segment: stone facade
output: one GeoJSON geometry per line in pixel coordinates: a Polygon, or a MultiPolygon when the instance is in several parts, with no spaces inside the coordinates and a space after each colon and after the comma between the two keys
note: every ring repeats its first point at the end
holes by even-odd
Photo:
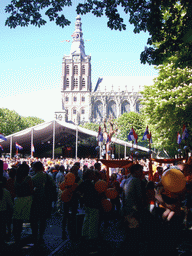
{"type": "Polygon", "coordinates": [[[125,81],[122,81],[121,76],[115,83],[114,78],[111,83],[107,77],[99,78],[94,89],[92,91],[91,74],[91,56],[85,54],[84,42],[83,38],[81,18],[78,14],[75,24],[75,30],[72,36],[73,38],[70,55],[63,57],[62,66],[61,97],[62,95],[62,110],[55,113],[55,119],[78,124],[86,122],[101,122],[105,119],[111,118],[117,118],[125,112],[134,111],[139,112],[141,96],[140,92],[141,87],[136,88],[136,87],[127,82],[129,78],[125,81]]]}
{"type": "Polygon", "coordinates": [[[96,90],[95,92],[91,93],[91,120],[94,122],[99,122],[103,121],[103,119],[113,118],[117,118],[123,114],[123,113],[132,111],[135,112],[139,112],[141,96],[140,92],[128,91],[126,87],[125,91],[118,90],[114,90],[112,85],[112,87],[110,91],[104,91],[96,90]]]}

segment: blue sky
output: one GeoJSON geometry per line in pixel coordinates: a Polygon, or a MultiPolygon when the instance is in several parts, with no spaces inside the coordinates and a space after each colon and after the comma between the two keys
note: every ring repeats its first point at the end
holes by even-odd
{"type": "MultiPolygon", "coordinates": [[[[73,7],[67,7],[63,10],[66,16],[71,22],[71,25],[64,28],[59,27],[53,22],[48,21],[46,25],[40,28],[31,25],[27,27],[18,27],[11,29],[4,25],[7,15],[4,11],[5,6],[10,3],[10,0],[0,0],[0,82],[1,94],[0,107],[5,107],[14,110],[23,116],[37,116],[47,121],[53,119],[55,110],[61,110],[60,91],[61,73],[62,57],[70,54],[71,43],[64,40],[70,40],[75,27],[75,19],[77,15],[75,11],[75,7],[78,1],[72,1],[75,3],[73,7]]],[[[90,14],[81,16],[83,35],[85,42],[85,54],[91,55],[92,71],[92,85],[94,89],[98,77],[107,76],[153,76],[157,75],[157,71],[152,66],[140,64],[140,54],[146,45],[148,33],[133,34],[133,26],[129,24],[127,15],[122,15],[127,26],[126,31],[121,31],[110,30],[107,26],[107,19],[104,17],[98,18],[90,14]]]]}

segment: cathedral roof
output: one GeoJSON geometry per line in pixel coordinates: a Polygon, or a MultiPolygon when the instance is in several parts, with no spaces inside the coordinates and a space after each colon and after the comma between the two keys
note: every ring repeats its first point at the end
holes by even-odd
{"type": "Polygon", "coordinates": [[[113,91],[117,92],[120,91],[124,91],[133,92],[131,91],[137,92],[143,90],[144,85],[152,85],[153,83],[153,78],[154,80],[155,76],[104,76],[99,78],[98,78],[94,91],[95,92],[108,92],[113,91]]]}

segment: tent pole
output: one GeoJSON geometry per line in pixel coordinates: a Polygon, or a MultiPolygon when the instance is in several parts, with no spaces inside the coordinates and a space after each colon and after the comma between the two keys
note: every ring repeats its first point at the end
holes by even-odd
{"type": "Polygon", "coordinates": [[[78,125],[76,125],[76,152],[75,150],[76,154],[75,155],[77,161],[77,157],[78,145],[78,125]]]}
{"type": "Polygon", "coordinates": [[[55,120],[53,120],[53,144],[52,155],[52,159],[56,158],[55,157],[55,120]]]}
{"type": "Polygon", "coordinates": [[[12,135],[10,138],[10,158],[12,158],[12,135]]]}

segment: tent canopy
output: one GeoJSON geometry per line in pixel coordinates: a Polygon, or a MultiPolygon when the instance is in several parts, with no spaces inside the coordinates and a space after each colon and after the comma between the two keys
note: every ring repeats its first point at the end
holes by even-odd
{"type": "MultiPolygon", "coordinates": [[[[32,144],[34,145],[35,151],[43,149],[52,147],[56,147],[59,145],[71,145],[76,139],[77,133],[78,131],[78,140],[86,140],[89,138],[93,137],[97,138],[99,132],[92,131],[76,125],[62,121],[52,120],[54,121],[45,122],[41,124],[34,126],[13,134],[6,136],[7,141],[0,140],[0,142],[4,149],[3,153],[9,153],[12,149],[15,153],[15,144],[16,142],[23,147],[23,151],[30,153],[32,144]]],[[[112,143],[119,144],[131,148],[133,144],[113,137],[112,138],[112,143]]],[[[148,148],[142,147],[134,144],[135,149],[143,151],[148,153],[148,148]]]]}

